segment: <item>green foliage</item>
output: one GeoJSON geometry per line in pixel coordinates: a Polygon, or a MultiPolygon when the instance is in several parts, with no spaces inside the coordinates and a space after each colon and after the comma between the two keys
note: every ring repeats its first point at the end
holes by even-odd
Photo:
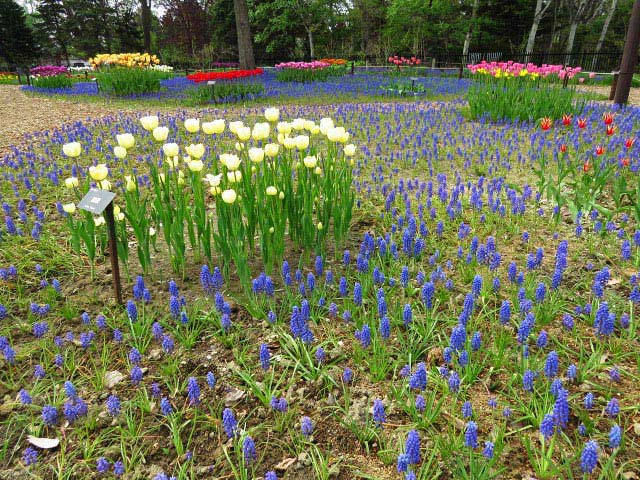
{"type": "Polygon", "coordinates": [[[216,103],[221,102],[230,102],[242,100],[251,96],[258,96],[264,91],[264,87],[261,83],[249,82],[238,82],[232,81],[230,82],[217,82],[214,87],[204,84],[191,88],[187,90],[188,100],[188,105],[205,105],[212,102],[216,103]]]}
{"type": "Polygon", "coordinates": [[[31,61],[36,53],[34,41],[32,33],[26,23],[25,12],[22,7],[13,0],[0,0],[0,59],[4,60],[7,64],[25,64],[31,61]]]}
{"type": "Polygon", "coordinates": [[[488,76],[479,79],[469,89],[467,95],[472,119],[487,118],[493,121],[507,120],[516,121],[533,121],[545,117],[556,119],[561,118],[563,114],[572,114],[579,113],[584,105],[584,100],[580,101],[574,87],[563,88],[559,85],[539,80],[533,80],[529,78],[495,78],[488,76]]]}
{"type": "Polygon", "coordinates": [[[72,78],[66,75],[54,75],[50,76],[35,76],[31,77],[31,82],[34,87],[55,89],[56,88],[67,88],[72,86],[73,82],[72,78]]]}
{"type": "Polygon", "coordinates": [[[160,80],[170,78],[172,74],[144,68],[110,68],[94,73],[101,90],[114,95],[119,96],[156,92],[160,90],[160,80]]]}

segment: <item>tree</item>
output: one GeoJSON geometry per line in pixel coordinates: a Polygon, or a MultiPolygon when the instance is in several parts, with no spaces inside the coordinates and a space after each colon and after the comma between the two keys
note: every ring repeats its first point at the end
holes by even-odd
{"type": "Polygon", "coordinates": [[[151,20],[152,16],[151,7],[151,0],[140,0],[141,14],[141,19],[143,34],[143,38],[144,48],[145,52],[151,52],[151,20]]]}
{"type": "Polygon", "coordinates": [[[569,32],[565,52],[566,53],[565,62],[567,64],[571,63],[571,56],[572,52],[578,25],[582,23],[588,23],[601,13],[603,1],[599,0],[565,0],[567,8],[570,24],[569,32]]]}
{"type": "Polygon", "coordinates": [[[43,45],[43,49],[48,52],[51,56],[59,58],[61,56],[68,61],[69,57],[69,45],[71,41],[70,29],[71,23],[69,19],[71,13],[67,8],[62,0],[41,0],[37,11],[38,19],[35,27],[43,45]]]}
{"type": "Polygon", "coordinates": [[[528,38],[525,50],[527,56],[533,52],[536,37],[539,26],[541,21],[549,7],[553,4],[553,0],[536,0],[536,5],[535,9],[532,23],[531,28],[529,32],[528,38]]]}
{"type": "Polygon", "coordinates": [[[255,61],[253,51],[252,40],[249,21],[248,5],[246,0],[234,0],[234,9],[236,21],[237,41],[238,45],[239,63],[241,69],[251,69],[255,68],[255,61]]]}
{"type": "Polygon", "coordinates": [[[13,0],[0,0],[0,56],[8,65],[24,65],[30,63],[34,58],[36,53],[33,35],[26,23],[25,10],[13,0]]]}
{"type": "Polygon", "coordinates": [[[469,23],[463,47],[463,55],[465,58],[468,54],[471,41],[471,37],[475,23],[478,11],[479,4],[479,0],[474,0],[472,8],[472,12],[471,19],[469,23]]]}
{"type": "Polygon", "coordinates": [[[610,24],[613,16],[615,12],[617,4],[617,0],[612,0],[606,17],[595,49],[596,53],[600,52],[610,24]]]}

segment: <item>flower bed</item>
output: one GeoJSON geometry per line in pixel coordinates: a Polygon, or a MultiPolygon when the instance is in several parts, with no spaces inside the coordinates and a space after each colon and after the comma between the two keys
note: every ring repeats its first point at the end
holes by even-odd
{"type": "Polygon", "coordinates": [[[344,75],[346,72],[345,64],[333,64],[323,61],[314,61],[312,62],[286,62],[275,65],[276,73],[276,77],[279,81],[286,82],[309,82],[325,80],[330,77],[344,75]]]}
{"type": "Polygon", "coordinates": [[[106,66],[111,66],[131,68],[144,68],[160,64],[160,61],[156,55],[152,55],[148,53],[123,53],[119,54],[99,54],[89,60],[91,64],[94,68],[100,68],[106,66]]]}
{"type": "Polygon", "coordinates": [[[195,83],[218,80],[231,80],[261,75],[265,72],[260,67],[252,70],[235,70],[225,71],[203,72],[197,72],[187,76],[188,79],[195,83]]]}

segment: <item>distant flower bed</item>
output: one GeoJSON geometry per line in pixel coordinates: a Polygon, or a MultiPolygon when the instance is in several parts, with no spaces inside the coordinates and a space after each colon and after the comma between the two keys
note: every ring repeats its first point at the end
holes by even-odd
{"type": "Polygon", "coordinates": [[[18,75],[14,72],[0,72],[0,84],[12,84],[17,82],[18,80],[18,75]]]}
{"type": "Polygon", "coordinates": [[[388,62],[398,67],[407,66],[418,66],[422,63],[420,59],[413,56],[409,58],[406,58],[402,56],[395,55],[388,58],[388,62]]]}
{"type": "Polygon", "coordinates": [[[131,68],[140,67],[149,67],[155,65],[159,65],[160,61],[156,55],[151,55],[148,53],[122,53],[120,54],[99,54],[89,60],[91,64],[94,68],[99,68],[105,66],[114,66],[131,68]]]}
{"type": "Polygon", "coordinates": [[[560,65],[552,65],[544,64],[540,66],[530,63],[525,64],[511,61],[503,62],[490,62],[482,61],[482,63],[466,65],[472,74],[479,74],[488,75],[497,78],[524,77],[529,76],[533,78],[551,78],[555,77],[562,80],[566,77],[570,80],[583,70],[581,67],[572,67],[560,65]]]}
{"type": "Polygon", "coordinates": [[[161,80],[172,77],[172,74],[162,71],[157,71],[151,68],[126,68],[118,67],[96,72],[95,76],[98,81],[100,89],[107,93],[118,96],[124,96],[157,92],[161,89],[161,80]]]}
{"type": "MultiPolygon", "coordinates": [[[[322,60],[321,61],[305,62],[286,62],[275,65],[277,80],[283,82],[305,82],[322,81],[333,76],[340,76],[346,74],[346,61],[343,63],[332,63],[322,60]]],[[[334,59],[324,59],[326,60],[337,61],[334,59]]]]}
{"type": "Polygon", "coordinates": [[[344,65],[348,64],[346,59],[338,58],[324,58],[319,60],[319,62],[327,63],[331,65],[344,65]]]}
{"type": "Polygon", "coordinates": [[[199,83],[207,81],[220,80],[230,80],[260,75],[262,75],[264,71],[260,67],[252,70],[234,70],[219,72],[197,72],[186,77],[195,83],[199,83]]]}
{"type": "Polygon", "coordinates": [[[322,69],[330,66],[331,64],[327,62],[323,61],[313,61],[311,62],[285,62],[275,65],[275,69],[322,69]]]}
{"type": "Polygon", "coordinates": [[[168,73],[173,72],[174,68],[172,66],[161,64],[163,65],[154,65],[150,67],[152,69],[156,71],[168,73]]]}
{"type": "Polygon", "coordinates": [[[65,75],[69,73],[69,69],[65,66],[41,65],[30,69],[30,74],[33,76],[44,77],[60,75],[65,75]]]}
{"type": "Polygon", "coordinates": [[[238,62],[212,62],[211,65],[212,68],[236,68],[240,65],[239,64],[238,62]]]}

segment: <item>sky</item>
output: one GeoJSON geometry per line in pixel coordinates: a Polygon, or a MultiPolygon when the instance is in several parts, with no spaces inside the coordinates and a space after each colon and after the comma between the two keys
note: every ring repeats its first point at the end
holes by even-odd
{"type": "MultiPolygon", "coordinates": [[[[37,0],[15,0],[20,4],[30,13],[34,12],[37,6],[38,2],[37,0]]],[[[157,16],[162,16],[164,8],[155,5],[155,2],[152,2],[152,9],[157,16]]]]}

